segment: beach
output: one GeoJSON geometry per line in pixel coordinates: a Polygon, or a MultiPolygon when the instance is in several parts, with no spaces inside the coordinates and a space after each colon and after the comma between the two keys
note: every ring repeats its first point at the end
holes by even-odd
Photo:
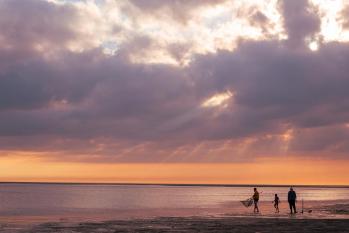
{"type": "Polygon", "coordinates": [[[64,233],[83,232],[255,232],[349,232],[349,189],[345,187],[295,187],[300,199],[297,203],[298,213],[290,216],[286,195],[288,187],[259,187],[261,198],[259,205],[261,213],[254,215],[252,207],[246,208],[239,202],[249,196],[254,186],[194,186],[138,185],[83,185],[41,184],[0,184],[0,232],[10,233],[37,232],[60,232],[64,233]],[[281,196],[280,213],[275,213],[272,201],[275,191],[281,196]],[[302,207],[302,199],[305,200],[302,207]]]}
{"type": "Polygon", "coordinates": [[[325,233],[332,232],[349,232],[349,219],[314,219],[280,218],[260,218],[256,217],[252,218],[242,217],[211,218],[195,217],[161,217],[163,218],[130,220],[118,220],[99,222],[81,222],[77,223],[61,222],[48,222],[35,225],[10,225],[2,224],[0,230],[2,232],[10,233],[17,232],[43,233],[54,232],[68,233],[77,232],[85,233],[86,232],[174,232],[244,232],[248,233],[277,232],[321,232],[325,233]]]}

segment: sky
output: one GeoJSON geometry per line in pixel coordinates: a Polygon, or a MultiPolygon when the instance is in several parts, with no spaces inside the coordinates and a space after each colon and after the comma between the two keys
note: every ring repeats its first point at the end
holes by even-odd
{"type": "Polygon", "coordinates": [[[240,1],[222,0],[46,0],[0,0],[0,181],[106,182],[147,183],[290,184],[323,184],[348,185],[349,146],[349,2],[345,0],[244,0],[240,1]]]}

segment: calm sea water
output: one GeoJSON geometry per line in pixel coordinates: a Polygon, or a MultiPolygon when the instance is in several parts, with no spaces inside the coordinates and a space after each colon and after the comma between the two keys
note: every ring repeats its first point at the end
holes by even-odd
{"type": "MultiPolygon", "coordinates": [[[[227,214],[244,214],[249,213],[253,210],[243,207],[239,201],[246,199],[253,194],[253,187],[174,186],[142,185],[88,185],[36,184],[0,184],[0,217],[10,216],[14,217],[33,216],[95,216],[124,217],[135,217],[173,215],[204,215],[227,214]]],[[[349,188],[295,187],[299,200],[303,200],[307,208],[321,207],[341,203],[349,203],[349,188]]],[[[261,199],[261,209],[263,213],[269,214],[273,213],[272,201],[275,193],[279,194],[281,201],[281,207],[282,213],[287,213],[288,209],[286,200],[289,187],[259,187],[261,199]]],[[[300,209],[301,202],[298,203],[300,209]]]]}

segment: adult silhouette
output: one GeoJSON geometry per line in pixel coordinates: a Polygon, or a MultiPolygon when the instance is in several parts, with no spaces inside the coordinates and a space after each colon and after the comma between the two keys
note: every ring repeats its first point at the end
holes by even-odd
{"type": "Polygon", "coordinates": [[[290,209],[291,213],[290,211],[291,214],[296,213],[297,213],[296,208],[296,203],[297,197],[296,193],[291,186],[290,189],[288,193],[288,200],[290,209]]]}
{"type": "Polygon", "coordinates": [[[258,203],[259,199],[259,191],[258,193],[257,188],[254,188],[254,193],[252,199],[253,197],[254,205],[254,213],[259,213],[258,203]]]}

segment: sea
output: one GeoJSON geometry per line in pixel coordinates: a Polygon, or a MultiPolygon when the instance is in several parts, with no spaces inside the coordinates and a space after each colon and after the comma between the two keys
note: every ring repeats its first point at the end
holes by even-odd
{"type": "Polygon", "coordinates": [[[326,218],[349,218],[349,187],[315,186],[294,186],[298,199],[297,203],[298,213],[290,216],[287,200],[287,193],[290,188],[286,186],[224,185],[152,185],[92,184],[68,184],[46,183],[0,183],[0,220],[46,221],[51,220],[68,220],[72,221],[146,218],[184,216],[202,216],[221,217],[228,216],[273,217],[326,218]],[[240,202],[252,196],[254,187],[257,187],[260,194],[260,214],[253,214],[253,207],[245,208],[240,202]],[[276,213],[273,205],[274,193],[280,197],[280,213],[276,213]]]}

